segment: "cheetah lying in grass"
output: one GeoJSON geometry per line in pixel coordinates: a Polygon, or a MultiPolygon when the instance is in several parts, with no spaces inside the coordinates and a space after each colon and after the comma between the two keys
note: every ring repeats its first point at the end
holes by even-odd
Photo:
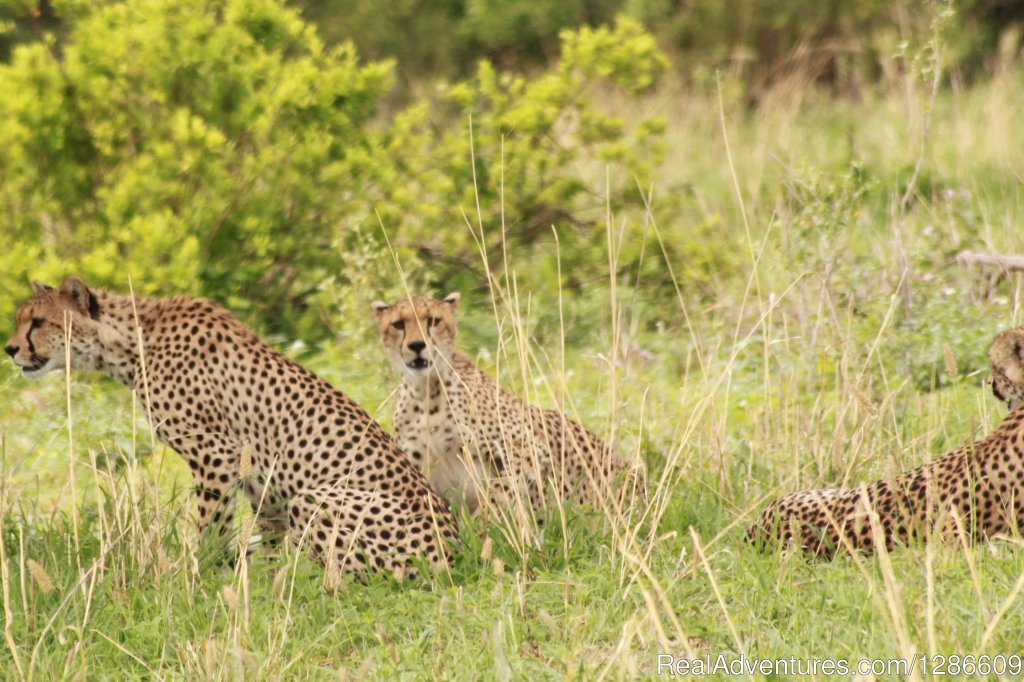
{"type": "Polygon", "coordinates": [[[926,538],[935,534],[949,538],[965,537],[972,540],[1000,535],[1019,534],[1024,527],[1024,383],[1024,328],[998,334],[989,350],[992,388],[996,397],[1008,403],[1010,413],[993,433],[982,440],[888,481],[882,480],[859,488],[812,490],[789,494],[772,503],[746,534],[749,541],[795,543],[808,553],[830,557],[843,548],[870,551],[883,544],[888,550],[913,538],[926,538]]]}
{"type": "Polygon", "coordinates": [[[383,344],[401,371],[402,379],[394,414],[394,430],[403,448],[429,478],[433,487],[451,500],[465,503],[472,512],[482,509],[485,496],[496,509],[508,509],[515,505],[526,512],[543,510],[550,493],[595,504],[610,497],[612,481],[623,464],[595,434],[558,412],[530,406],[500,386],[455,348],[456,329],[455,312],[461,297],[456,292],[441,300],[424,297],[404,299],[390,305],[379,302],[373,304],[383,344]]]}
{"type": "Polygon", "coordinates": [[[199,509],[199,527],[220,533],[231,526],[235,490],[240,483],[265,530],[286,531],[294,540],[303,540],[331,571],[356,572],[371,569],[410,575],[410,563],[420,558],[438,567],[448,563],[445,542],[457,534],[447,504],[431,490],[426,479],[378,424],[344,394],[272,349],[224,309],[206,300],[191,298],[131,298],[88,288],[79,278],[69,277],[58,289],[34,283],[34,296],[17,310],[15,331],[5,349],[28,378],[66,367],[65,331],[69,328],[71,366],[77,370],[99,370],[137,392],[158,438],[178,452],[191,467],[199,509]]]}

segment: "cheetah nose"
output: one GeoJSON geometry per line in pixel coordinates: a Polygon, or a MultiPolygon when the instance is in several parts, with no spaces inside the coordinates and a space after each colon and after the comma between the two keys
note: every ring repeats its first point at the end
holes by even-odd
{"type": "Polygon", "coordinates": [[[4,350],[9,356],[14,357],[18,353],[19,349],[17,346],[10,345],[6,345],[4,350]]]}
{"type": "Polygon", "coordinates": [[[423,351],[426,347],[425,341],[421,340],[416,340],[418,341],[413,341],[407,344],[407,347],[411,350],[418,353],[423,351]]]}

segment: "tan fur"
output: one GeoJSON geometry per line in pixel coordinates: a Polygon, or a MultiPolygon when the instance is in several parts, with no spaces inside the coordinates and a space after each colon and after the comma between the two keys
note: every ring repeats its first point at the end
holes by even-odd
{"type": "Polygon", "coordinates": [[[70,278],[57,290],[34,283],[35,295],[17,310],[15,331],[5,348],[28,377],[65,367],[65,328],[70,325],[72,369],[101,371],[137,392],[158,437],[185,458],[194,478],[201,528],[222,532],[231,526],[235,491],[240,486],[259,513],[258,521],[264,530],[284,532],[307,545],[330,569],[343,571],[386,570],[408,575],[410,562],[422,558],[436,566],[448,563],[445,541],[455,537],[455,523],[446,506],[396,444],[357,404],[322,380],[276,352],[222,308],[207,300],[185,297],[132,299],[103,291],[90,291],[80,279],[70,278]],[[138,352],[137,330],[141,330],[143,355],[138,352]],[[242,452],[247,460],[243,479],[242,452]],[[142,357],[146,362],[143,386],[142,357]]]}
{"type": "Polygon", "coordinates": [[[746,534],[749,541],[794,543],[807,552],[830,557],[844,548],[869,551],[881,544],[890,549],[913,538],[954,538],[962,536],[972,540],[999,535],[1020,534],[1024,527],[1024,408],[1021,401],[1024,396],[1024,329],[1015,329],[998,335],[988,351],[992,367],[991,381],[994,395],[1009,404],[1011,412],[992,434],[981,440],[888,481],[884,480],[854,488],[815,490],[792,493],[773,502],[746,534]]]}
{"type": "Polygon", "coordinates": [[[613,479],[623,464],[595,434],[558,412],[530,406],[498,385],[454,347],[457,334],[455,312],[459,302],[459,294],[450,294],[443,301],[419,296],[392,304],[374,303],[373,308],[379,323],[382,342],[403,376],[393,419],[395,434],[403,448],[429,478],[434,488],[451,500],[466,503],[471,510],[481,509],[485,496],[500,510],[522,503],[521,510],[542,510],[551,491],[592,503],[608,499],[613,479]]]}
{"type": "Polygon", "coordinates": [[[989,354],[992,370],[990,377],[994,393],[999,399],[1008,403],[1011,410],[1016,408],[1024,399],[1024,329],[1013,329],[1001,333],[997,336],[989,350],[989,354]]]}

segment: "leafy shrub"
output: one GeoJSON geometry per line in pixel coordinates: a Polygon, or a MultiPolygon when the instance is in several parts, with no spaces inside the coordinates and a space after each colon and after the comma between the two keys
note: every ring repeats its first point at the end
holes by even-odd
{"type": "Polygon", "coordinates": [[[661,120],[627,122],[600,109],[601,83],[631,92],[644,91],[667,63],[650,36],[634,21],[622,19],[614,26],[563,33],[562,59],[548,72],[532,79],[497,71],[488,61],[480,62],[475,77],[445,88],[441,103],[416,106],[400,114],[386,137],[385,155],[399,161],[408,183],[390,183],[394,189],[380,207],[385,225],[433,264],[440,280],[461,279],[464,286],[486,282],[480,255],[481,247],[491,260],[490,269],[500,270],[503,245],[528,262],[539,283],[551,284],[556,274],[554,228],[558,236],[571,283],[583,281],[608,267],[604,248],[605,208],[639,211],[643,205],[633,179],[646,183],[661,160],[661,120]],[[606,191],[604,165],[613,164],[617,181],[606,191]]]}
{"type": "Polygon", "coordinates": [[[295,330],[292,307],[333,267],[332,233],[360,200],[350,150],[365,147],[376,103],[390,84],[387,64],[358,65],[352,48],[325,49],[311,29],[278,2],[266,0],[181,1],[135,0],[101,7],[77,21],[59,56],[44,41],[18,49],[10,65],[0,69],[0,91],[7,93],[0,108],[0,142],[6,151],[0,163],[0,205],[6,218],[0,230],[17,247],[4,253],[3,316],[24,294],[28,275],[49,280],[75,270],[96,284],[123,287],[131,274],[139,291],[186,291],[211,295],[266,322],[270,328],[295,330]]]}
{"type": "MultiPolygon", "coordinates": [[[[504,212],[510,247],[542,255],[536,281],[549,286],[556,273],[548,235],[556,225],[563,239],[563,253],[580,281],[607,263],[600,237],[606,203],[614,209],[642,206],[632,178],[647,178],[660,159],[660,124],[655,121],[624,121],[599,109],[600,84],[634,93],[647,89],[667,64],[651,37],[635,21],[563,34],[562,60],[552,69],[531,79],[504,73],[482,61],[473,79],[445,87],[441,100],[415,103],[387,122],[376,111],[390,84],[389,64],[359,64],[351,45],[326,49],[311,28],[277,0],[130,0],[89,10],[69,23],[68,39],[57,51],[51,39],[22,46],[0,71],[0,91],[11,94],[0,103],[0,208],[5,216],[0,233],[12,246],[0,256],[5,272],[0,317],[25,296],[28,276],[51,281],[76,271],[92,283],[124,289],[129,274],[140,293],[180,291],[207,295],[222,301],[268,331],[312,339],[325,333],[313,305],[335,298],[317,293],[352,281],[345,254],[362,248],[352,241],[370,239],[383,252],[378,221],[398,239],[400,253],[416,256],[440,278],[462,288],[485,284],[475,243],[462,214],[473,215],[479,197],[488,253],[494,254],[504,212]],[[606,201],[603,177],[608,163],[618,181],[606,201]],[[471,162],[470,119],[476,156],[471,162]]],[[[389,257],[364,287],[396,291],[389,257]]]]}

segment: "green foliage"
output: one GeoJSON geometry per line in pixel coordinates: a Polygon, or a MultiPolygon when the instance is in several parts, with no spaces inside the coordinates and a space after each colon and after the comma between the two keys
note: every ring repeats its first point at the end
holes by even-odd
{"type": "Polygon", "coordinates": [[[605,208],[633,214],[635,226],[642,222],[643,202],[634,182],[646,185],[662,158],[662,121],[651,119],[629,122],[600,108],[601,87],[617,87],[633,93],[647,89],[668,64],[650,37],[636,22],[621,18],[614,27],[563,33],[561,59],[550,71],[531,79],[499,71],[483,60],[473,78],[444,88],[444,100],[432,107],[417,105],[399,115],[386,138],[385,156],[398,159],[408,181],[403,186],[393,182],[389,201],[379,207],[387,228],[431,258],[439,279],[465,285],[486,281],[480,251],[486,252],[491,270],[500,270],[504,250],[529,259],[534,283],[547,285],[556,280],[556,231],[566,270],[572,270],[572,284],[592,276],[607,260],[604,250],[605,208]],[[606,185],[605,170],[609,165],[615,168],[615,182],[606,185]]]}
{"type": "Polygon", "coordinates": [[[317,23],[326,39],[333,42],[353,41],[361,55],[394,58],[400,65],[400,74],[413,86],[417,80],[433,77],[458,78],[470,76],[478,59],[485,58],[499,65],[517,70],[544,66],[558,58],[561,31],[583,25],[596,25],[610,21],[622,5],[621,0],[565,0],[557,2],[538,2],[534,0],[448,0],[429,2],[421,0],[294,0],[305,16],[317,23]]]}
{"type": "Polygon", "coordinates": [[[530,63],[540,58],[550,60],[558,55],[559,37],[564,30],[587,24],[596,24],[611,20],[620,4],[617,0],[566,0],[562,2],[537,2],[533,0],[466,0],[462,32],[479,48],[473,52],[484,54],[506,65],[530,63]]]}
{"type": "MultiPolygon", "coordinates": [[[[697,83],[708,83],[718,70],[741,77],[753,99],[780,82],[817,82],[841,91],[859,91],[894,74],[894,59],[904,42],[928,33],[929,18],[947,6],[958,18],[945,34],[945,63],[967,77],[1001,69],[1020,52],[1024,12],[1018,4],[1001,0],[925,0],[896,4],[872,0],[856,3],[829,0],[811,4],[797,0],[767,0],[755,3],[736,0],[452,0],[290,0],[317,27],[328,44],[354,43],[359,54],[372,59],[393,59],[398,63],[399,99],[406,101],[433,78],[463,78],[471,75],[479,57],[518,72],[545,67],[558,58],[561,30],[601,24],[624,12],[641,21],[673,55],[677,72],[697,83]]],[[[63,34],[69,19],[92,4],[86,0],[12,0],[5,6],[0,3],[0,60],[7,60],[14,45],[38,38],[45,30],[63,34]]]]}
{"type": "Polygon", "coordinates": [[[896,325],[893,331],[882,338],[879,352],[900,376],[906,376],[917,390],[928,391],[947,387],[967,378],[973,384],[978,384],[977,375],[986,376],[988,371],[988,342],[1007,326],[1002,317],[1005,304],[974,305],[957,291],[947,288],[936,295],[931,291],[916,297],[913,317],[896,325]],[[935,329],[949,330],[940,336],[936,336],[935,329]]]}
{"type": "MultiPolygon", "coordinates": [[[[563,59],[549,72],[530,78],[504,73],[483,61],[473,79],[445,87],[441,101],[415,103],[382,126],[375,110],[390,85],[388,64],[359,65],[351,45],[327,50],[310,27],[275,0],[223,0],[217,3],[134,0],[102,7],[76,21],[59,55],[48,41],[24,46],[0,72],[0,89],[15,94],[0,105],[0,142],[7,151],[0,163],[0,207],[8,218],[0,232],[15,247],[0,257],[6,273],[1,317],[24,295],[27,278],[56,279],[74,270],[93,283],[124,289],[130,275],[141,293],[179,291],[212,296],[271,331],[313,339],[323,334],[316,312],[306,308],[326,281],[354,283],[344,259],[356,230],[382,249],[378,221],[455,286],[470,287],[485,282],[474,244],[462,213],[474,216],[478,197],[486,230],[498,235],[504,209],[512,246],[531,246],[558,224],[568,262],[585,269],[606,260],[593,243],[605,208],[603,168],[610,163],[621,182],[607,199],[614,210],[642,204],[630,189],[634,176],[646,182],[660,158],[658,121],[627,122],[600,109],[595,88],[604,83],[634,94],[649,88],[667,64],[651,37],[635,21],[563,34],[563,59]]],[[[388,262],[365,287],[382,290],[395,280],[388,262]]],[[[537,280],[550,283],[556,270],[551,257],[537,280]]]]}
{"type": "Polygon", "coordinates": [[[794,74],[812,80],[821,79],[857,83],[874,79],[880,54],[875,34],[891,24],[892,4],[875,0],[853,3],[832,0],[810,3],[776,0],[754,3],[737,0],[697,0],[680,4],[664,0],[626,0],[627,11],[655,29],[659,36],[680,58],[680,64],[686,75],[701,81],[712,77],[717,69],[740,74],[747,83],[760,87],[794,74]]]}
{"type": "Polygon", "coordinates": [[[815,167],[800,167],[788,170],[777,219],[784,226],[783,234],[791,253],[796,254],[800,266],[813,270],[820,269],[830,272],[847,248],[843,238],[851,234],[851,227],[856,228],[872,218],[871,212],[865,210],[866,205],[879,203],[875,192],[879,184],[861,164],[855,162],[843,171],[831,172],[815,167]]]}
{"type": "Polygon", "coordinates": [[[353,213],[359,172],[349,151],[368,145],[367,127],[389,82],[387,64],[359,65],[350,46],[328,50],[293,12],[270,0],[185,1],[137,0],[102,7],[77,22],[59,56],[44,41],[18,49],[11,64],[0,69],[0,90],[8,94],[0,107],[0,142],[6,150],[0,165],[3,238],[18,247],[0,256],[6,273],[0,314],[7,318],[12,303],[24,296],[27,276],[52,279],[76,270],[92,283],[125,288],[129,274],[141,292],[186,291],[214,296],[239,310],[249,308],[271,328],[294,330],[299,317],[284,314],[334,266],[336,255],[330,248],[342,220],[353,213]]]}
{"type": "Polygon", "coordinates": [[[410,77],[431,74],[451,75],[458,70],[454,66],[469,56],[466,52],[469,47],[458,27],[460,19],[465,13],[463,0],[437,0],[430,2],[418,0],[296,0],[292,4],[298,7],[305,18],[317,25],[325,40],[330,43],[353,42],[359,54],[372,58],[393,58],[400,64],[399,75],[410,77]]]}

